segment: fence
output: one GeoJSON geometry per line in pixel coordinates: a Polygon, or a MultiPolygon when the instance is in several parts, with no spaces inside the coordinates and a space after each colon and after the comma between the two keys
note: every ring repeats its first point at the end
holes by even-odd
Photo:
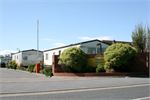
{"type": "Polygon", "coordinates": [[[142,54],[138,54],[136,58],[133,60],[131,66],[132,64],[131,70],[134,72],[144,72],[142,73],[146,72],[144,73],[149,73],[149,57],[148,53],[140,53],[142,54]]]}

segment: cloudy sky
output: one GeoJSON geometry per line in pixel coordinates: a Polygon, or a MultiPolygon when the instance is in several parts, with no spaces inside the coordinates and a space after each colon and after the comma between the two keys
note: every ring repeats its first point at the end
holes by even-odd
{"type": "Polygon", "coordinates": [[[95,39],[113,40],[132,41],[131,36],[132,32],[137,24],[141,24],[146,25],[150,23],[149,19],[148,19],[150,8],[148,8],[150,4],[149,0],[0,0],[0,55],[8,52],[14,52],[18,50],[36,49],[37,19],[39,19],[39,41],[40,50],[50,49],[51,48],[70,44],[88,40],[95,39]]]}

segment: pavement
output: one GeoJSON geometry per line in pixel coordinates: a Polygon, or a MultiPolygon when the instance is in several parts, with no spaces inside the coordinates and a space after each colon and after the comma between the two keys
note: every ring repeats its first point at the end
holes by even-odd
{"type": "MultiPolygon", "coordinates": [[[[87,96],[93,92],[98,93],[98,91],[102,91],[101,89],[104,88],[120,87],[124,87],[125,86],[129,88],[128,86],[137,86],[137,88],[135,88],[131,91],[136,90],[136,91],[143,90],[145,94],[146,93],[149,93],[150,83],[150,78],[146,78],[130,77],[58,77],[54,76],[50,78],[51,77],[47,77],[42,74],[31,73],[29,72],[17,70],[2,68],[0,68],[0,97],[3,97],[4,100],[8,98],[6,97],[19,95],[23,96],[28,95],[27,97],[32,98],[36,96],[34,95],[31,96],[31,94],[40,94],[44,93],[43,95],[39,97],[39,98],[45,95],[46,97],[50,97],[49,96],[45,94],[50,93],[54,93],[52,97],[56,97],[54,96],[55,92],[56,94],[60,92],[61,91],[64,93],[66,92],[64,91],[69,91],[73,92],[78,91],[79,96],[83,95],[85,93],[87,96]],[[101,90],[97,90],[90,92],[82,91],[82,92],[77,90],[86,90],[90,91],[90,89],[99,89],[101,90]],[[142,89],[140,88],[143,87],[142,89]]],[[[14,97],[14,100],[20,100],[19,97],[17,98],[14,97]]],[[[66,100],[65,95],[67,95],[67,94],[63,94],[64,100],[66,100]]],[[[46,100],[43,98],[39,99],[34,99],[37,100],[46,100]]],[[[127,91],[129,92],[125,91],[129,94],[133,92],[127,91]]],[[[122,90],[120,89],[121,92],[119,93],[122,93],[122,90]]],[[[115,90],[112,90],[112,94],[113,92],[115,90]]],[[[102,97],[103,97],[102,93],[101,96],[102,97]]],[[[149,94],[145,95],[148,96],[148,95],[149,94]]],[[[66,96],[66,97],[70,98],[67,96],[66,96]]],[[[74,98],[77,99],[79,98],[74,98]]],[[[33,99],[28,99],[31,100],[33,99]]],[[[87,99],[82,99],[85,100],[87,99]]]]}

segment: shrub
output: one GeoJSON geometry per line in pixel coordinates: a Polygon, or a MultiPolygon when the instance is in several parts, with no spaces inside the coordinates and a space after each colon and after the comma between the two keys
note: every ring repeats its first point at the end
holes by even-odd
{"type": "Polygon", "coordinates": [[[129,65],[129,61],[133,58],[135,57],[136,53],[136,49],[127,44],[119,43],[115,43],[117,44],[114,44],[108,47],[104,53],[104,57],[105,63],[104,67],[106,71],[109,70],[113,69],[117,71],[128,71],[128,70],[127,66],[129,65]]]}
{"type": "Polygon", "coordinates": [[[16,61],[12,60],[14,61],[10,61],[8,64],[8,68],[15,69],[17,68],[17,64],[16,61]]]}
{"type": "Polygon", "coordinates": [[[102,64],[98,64],[96,70],[97,74],[99,72],[105,72],[104,65],[102,64]]]}
{"type": "Polygon", "coordinates": [[[28,66],[27,71],[32,72],[34,72],[35,64],[32,64],[28,66]]]}
{"type": "Polygon", "coordinates": [[[51,76],[49,77],[53,76],[52,71],[53,70],[49,67],[44,67],[43,70],[43,74],[45,74],[45,76],[51,76]]]}
{"type": "Polygon", "coordinates": [[[71,47],[73,48],[69,48],[63,51],[64,52],[60,55],[59,60],[59,64],[65,65],[65,66],[69,67],[70,70],[74,72],[83,72],[84,71],[84,67],[86,67],[87,62],[87,58],[85,53],[79,48],[71,47]]]}
{"type": "Polygon", "coordinates": [[[26,68],[22,66],[18,66],[17,69],[20,70],[26,71],[26,68]]]}

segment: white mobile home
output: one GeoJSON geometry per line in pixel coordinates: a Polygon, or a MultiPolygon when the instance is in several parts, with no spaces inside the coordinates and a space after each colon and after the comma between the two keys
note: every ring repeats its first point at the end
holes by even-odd
{"type": "Polygon", "coordinates": [[[12,56],[12,60],[15,60],[18,65],[21,66],[27,66],[31,64],[36,64],[42,62],[43,62],[43,52],[42,51],[38,51],[33,49],[29,50],[20,51],[18,52],[13,54],[12,56]]]}
{"type": "Polygon", "coordinates": [[[51,49],[47,50],[44,51],[44,64],[45,66],[49,66],[52,65],[52,56],[55,55],[59,55],[66,49],[72,47],[78,47],[82,49],[80,50],[82,50],[87,54],[95,54],[102,53],[106,50],[105,49],[110,45],[102,41],[98,40],[89,40],[91,41],[87,41],[78,43],[65,46],[51,49]]]}

